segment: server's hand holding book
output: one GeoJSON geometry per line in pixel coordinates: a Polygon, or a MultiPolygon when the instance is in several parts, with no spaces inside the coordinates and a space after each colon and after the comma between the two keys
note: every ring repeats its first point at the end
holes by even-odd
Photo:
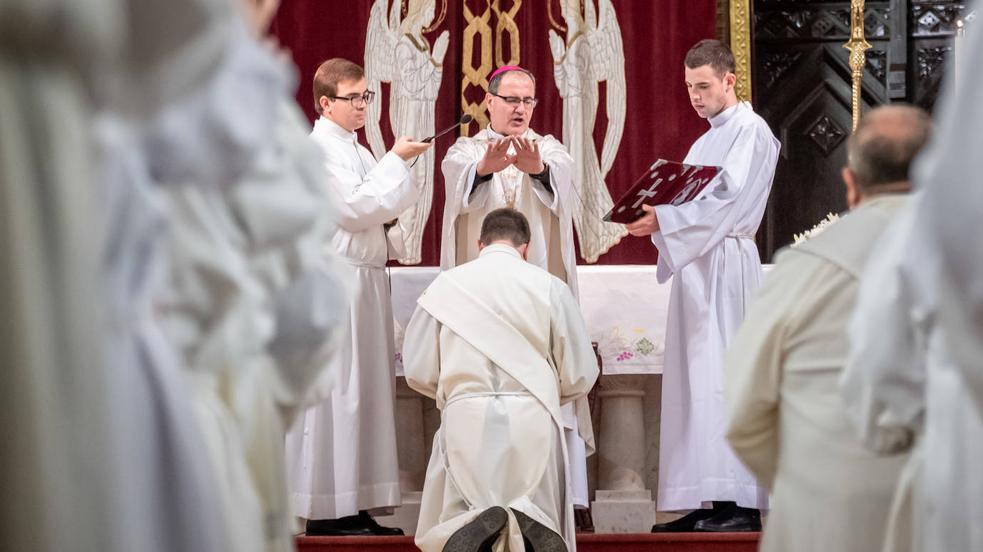
{"type": "Polygon", "coordinates": [[[614,205],[612,209],[602,218],[606,221],[627,224],[633,222],[645,214],[641,207],[643,204],[653,206],[666,204],[679,205],[698,197],[708,184],[720,171],[722,167],[691,165],[658,159],[633,185],[614,205]]]}

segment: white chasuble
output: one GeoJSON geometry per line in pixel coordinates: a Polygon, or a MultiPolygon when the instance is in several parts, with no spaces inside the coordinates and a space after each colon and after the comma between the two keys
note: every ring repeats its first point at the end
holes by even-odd
{"type": "Polygon", "coordinates": [[[503,137],[488,127],[472,137],[462,137],[449,149],[442,163],[445,186],[445,200],[441,247],[441,268],[446,270],[477,258],[478,254],[477,244],[483,219],[490,211],[507,206],[520,211],[528,219],[531,232],[528,261],[565,281],[576,295],[576,260],[574,248],[571,204],[573,161],[563,144],[551,136],[541,136],[530,129],[522,136],[536,141],[543,162],[549,169],[550,190],[513,166],[494,174],[491,180],[474,186],[477,165],[484,155],[488,144],[503,137]]]}
{"type": "MultiPolygon", "coordinates": [[[[564,283],[524,261],[513,248],[503,245],[485,247],[478,259],[441,274],[421,297],[407,331],[403,354],[408,385],[437,401],[442,417],[427,471],[416,542],[424,551],[440,551],[450,536],[486,509],[495,505],[519,510],[563,536],[570,550],[575,549],[571,488],[560,407],[587,394],[598,376],[596,361],[578,304],[564,283]]],[[[524,551],[522,537],[514,517],[510,512],[507,534],[496,543],[496,550],[524,551]]]]}
{"type": "MultiPolygon", "coordinates": [[[[508,206],[522,212],[529,222],[531,234],[527,261],[548,271],[568,284],[577,296],[576,261],[573,233],[573,211],[576,192],[573,187],[574,162],[564,145],[550,135],[540,136],[529,128],[523,137],[536,140],[543,162],[549,169],[550,190],[513,166],[494,174],[490,181],[475,185],[476,168],[489,143],[504,136],[487,127],[472,138],[461,137],[449,150],[442,163],[445,185],[445,201],[441,248],[441,268],[445,270],[472,260],[478,256],[477,243],[483,218],[493,210],[508,206]]],[[[595,449],[589,409],[585,399],[563,407],[567,441],[570,446],[576,505],[588,506],[586,459],[595,449]]]]}
{"type": "Polygon", "coordinates": [[[907,454],[881,455],[866,449],[847,415],[839,391],[839,380],[847,360],[850,335],[847,325],[855,306],[860,277],[877,241],[907,198],[896,194],[872,197],[820,234],[781,252],[748,310],[747,315],[728,352],[726,391],[728,411],[728,439],[740,459],[772,494],[771,508],[762,538],[761,551],[772,552],[795,550],[880,551],[896,484],[906,460],[907,454]]]}
{"type": "Polygon", "coordinates": [[[394,412],[394,342],[392,309],[385,267],[389,245],[383,225],[413,205],[419,194],[402,159],[390,151],[377,162],[369,151],[357,142],[357,136],[324,117],[317,120],[311,136],[325,153],[324,182],[339,228],[327,246],[354,270],[354,291],[342,340],[326,367],[336,384],[323,401],[303,414],[287,436],[288,469],[295,515],[310,519],[333,519],[355,514],[359,511],[400,505],[394,412]]]}
{"type": "Polygon", "coordinates": [[[725,440],[724,383],[724,353],[743,316],[749,299],[761,281],[761,265],[754,237],[766,206],[780,147],[764,120],[755,114],[748,103],[738,103],[709,120],[711,128],[693,144],[684,163],[723,166],[723,170],[698,199],[678,206],[662,205],[655,208],[660,230],[651,237],[659,252],[657,276],[661,283],[673,276],[668,315],[662,396],[658,504],[661,511],[686,510],[708,506],[711,501],[735,501],[743,507],[766,508],[767,494],[735,456],[725,440]]]}

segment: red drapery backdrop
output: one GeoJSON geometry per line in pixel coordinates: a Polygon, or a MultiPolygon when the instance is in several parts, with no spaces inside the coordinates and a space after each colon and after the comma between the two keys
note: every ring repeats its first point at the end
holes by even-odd
{"type": "MultiPolygon", "coordinates": [[[[613,198],[617,199],[655,158],[682,159],[692,142],[708,127],[705,121],[697,117],[689,104],[683,80],[683,59],[688,48],[700,39],[714,37],[716,0],[613,0],[624,43],[627,96],[627,117],[619,152],[606,181],[613,198]]],[[[366,29],[373,0],[283,0],[271,31],[291,52],[301,74],[297,100],[312,121],[315,116],[312,94],[313,73],[321,62],[332,57],[343,57],[363,65],[366,29]]],[[[553,80],[553,62],[548,41],[551,14],[559,21],[559,0],[522,0],[514,17],[519,32],[520,64],[536,74],[538,104],[531,125],[540,133],[562,137],[562,103],[553,80]]],[[[460,118],[462,82],[461,71],[465,5],[479,14],[493,4],[503,11],[513,10],[516,0],[447,0],[444,21],[426,36],[431,44],[442,31],[449,30],[450,44],[444,62],[443,78],[436,108],[436,129],[452,125],[460,118]]],[[[433,208],[423,237],[422,265],[438,265],[444,193],[440,162],[455,137],[447,135],[437,142],[433,208]]],[[[598,264],[651,264],[658,258],[650,240],[628,236],[598,260],[598,264]]],[[[606,123],[602,85],[602,94],[594,135],[599,152],[606,123]]],[[[385,110],[381,122],[388,146],[393,142],[385,110]]],[[[442,0],[437,0],[437,13],[441,11],[442,0]]],[[[388,89],[379,95],[387,101],[388,89]]],[[[493,13],[490,27],[496,27],[493,13]]],[[[492,33],[493,47],[498,36],[492,33]]],[[[511,55],[505,47],[505,58],[511,55]]]]}

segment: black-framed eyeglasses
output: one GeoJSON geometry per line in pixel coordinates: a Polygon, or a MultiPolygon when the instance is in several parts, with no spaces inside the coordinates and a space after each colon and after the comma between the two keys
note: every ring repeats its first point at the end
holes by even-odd
{"type": "Polygon", "coordinates": [[[490,94],[501,99],[510,106],[517,107],[521,103],[526,105],[526,107],[533,108],[538,104],[538,99],[534,97],[527,97],[523,98],[512,96],[502,96],[498,94],[492,93],[490,94]]]}
{"type": "Polygon", "coordinates": [[[367,91],[361,95],[355,95],[339,97],[340,96],[329,96],[329,99],[347,101],[356,108],[371,104],[376,93],[372,91],[367,91]]]}

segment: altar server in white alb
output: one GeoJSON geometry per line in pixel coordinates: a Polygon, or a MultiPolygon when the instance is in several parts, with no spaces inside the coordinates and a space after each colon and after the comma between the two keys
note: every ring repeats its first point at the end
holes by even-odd
{"type": "Polygon", "coordinates": [[[983,192],[977,176],[983,168],[983,159],[978,152],[978,132],[983,120],[983,106],[978,99],[981,75],[973,71],[983,60],[983,32],[972,26],[963,45],[967,54],[954,65],[957,80],[941,103],[937,134],[913,169],[917,194],[886,235],[865,273],[851,327],[851,356],[840,388],[866,444],[880,453],[894,453],[912,448],[910,460],[898,489],[884,551],[983,550],[983,473],[978,466],[983,453],[983,324],[979,323],[983,302],[983,259],[977,223],[983,206],[983,192]]]}
{"type": "MultiPolygon", "coordinates": [[[[574,163],[565,146],[551,135],[543,136],[530,129],[530,123],[537,103],[535,78],[532,73],[516,66],[504,66],[491,73],[486,101],[490,125],[472,137],[462,137],[449,149],[442,163],[445,186],[445,200],[441,247],[441,269],[449,269],[478,257],[477,244],[483,218],[493,210],[504,207],[515,208],[528,219],[531,232],[528,261],[565,281],[577,296],[576,259],[573,237],[572,201],[576,201],[572,178],[574,163]]],[[[575,505],[588,507],[586,457],[594,451],[593,431],[586,399],[564,406],[563,412],[573,472],[575,505]]]]}
{"type": "Polygon", "coordinates": [[[724,377],[724,354],[730,339],[744,317],[745,308],[761,280],[761,264],[754,238],[765,209],[777,161],[779,144],[763,119],[745,102],[738,102],[735,91],[734,58],[728,47],[716,40],[703,40],[691,48],[685,59],[685,78],[692,106],[700,117],[708,119],[711,128],[694,143],[683,162],[690,164],[721,166],[723,170],[696,200],[680,205],[646,206],[646,215],[626,227],[635,236],[650,236],[659,251],[657,278],[662,283],[673,277],[668,318],[662,400],[658,508],[662,511],[695,510],[677,521],[655,526],[654,531],[721,531],[756,530],[760,528],[759,509],[767,506],[767,494],[735,456],[725,440],[724,377]]]}
{"type": "MultiPolygon", "coordinates": [[[[856,302],[860,279],[869,258],[878,251],[878,240],[908,200],[908,167],[929,136],[930,118],[922,109],[898,105],[880,107],[866,113],[848,143],[848,162],[843,172],[850,214],[816,235],[781,252],[752,303],[728,353],[726,393],[729,413],[727,438],[740,458],[772,493],[772,507],[764,532],[761,550],[775,552],[796,550],[881,551],[894,490],[908,455],[904,454],[879,454],[866,450],[846,413],[838,386],[853,334],[846,328],[856,302]]],[[[864,339],[878,340],[880,336],[872,334],[864,339]]]]}
{"type": "Polygon", "coordinates": [[[377,162],[368,149],[358,143],[355,131],[364,125],[367,105],[375,94],[367,89],[362,68],[346,59],[334,58],[322,63],[314,77],[314,100],[320,115],[310,135],[325,153],[324,181],[332,207],[337,211],[339,229],[327,245],[354,269],[354,293],[350,306],[347,334],[327,368],[336,383],[327,398],[305,413],[287,436],[288,459],[294,514],[308,519],[307,534],[360,535],[402,533],[397,529],[382,528],[371,518],[369,510],[390,508],[400,504],[394,413],[394,350],[393,321],[385,264],[392,246],[384,226],[416,202],[419,193],[409,177],[408,162],[431,146],[401,136],[392,149],[377,162]]]}
{"type": "Polygon", "coordinates": [[[529,250],[530,228],[524,216],[512,209],[497,209],[487,216],[482,226],[479,258],[440,274],[418,300],[418,306],[407,328],[403,354],[407,384],[437,401],[442,417],[427,471],[415,544],[425,551],[468,552],[489,549],[499,539],[496,550],[525,551],[524,536],[535,550],[561,551],[575,548],[573,510],[568,463],[560,406],[585,396],[598,376],[597,363],[578,303],[565,283],[524,259],[529,250]]]}

